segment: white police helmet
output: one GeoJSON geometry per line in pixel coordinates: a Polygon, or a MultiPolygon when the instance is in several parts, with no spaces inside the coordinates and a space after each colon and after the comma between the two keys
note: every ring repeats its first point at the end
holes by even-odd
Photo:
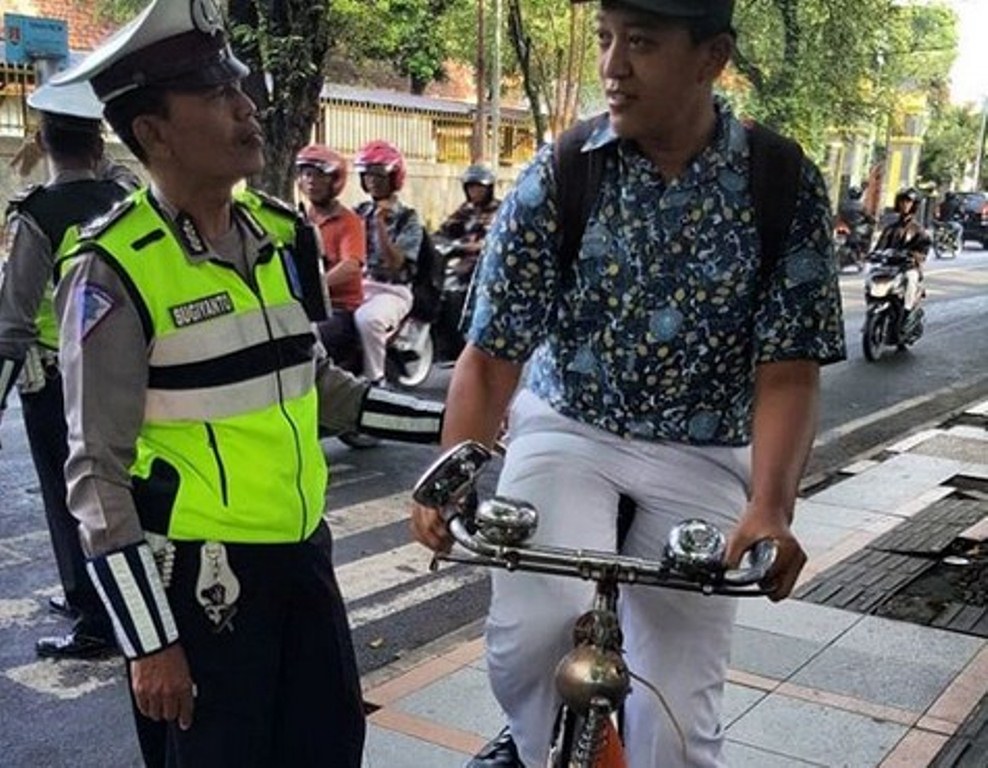
{"type": "Polygon", "coordinates": [[[142,88],[151,86],[169,89],[196,89],[237,81],[248,75],[249,69],[233,55],[224,33],[222,14],[214,0],[155,0],[148,7],[74,67],[53,77],[51,81],[55,85],[90,80],[97,97],[105,103],[142,88]]]}

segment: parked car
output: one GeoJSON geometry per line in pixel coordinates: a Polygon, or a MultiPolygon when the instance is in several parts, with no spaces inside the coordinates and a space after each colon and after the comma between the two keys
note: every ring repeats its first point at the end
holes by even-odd
{"type": "Polygon", "coordinates": [[[960,210],[961,212],[960,221],[963,227],[963,240],[968,241],[977,241],[984,248],[988,248],[988,192],[964,192],[958,194],[961,204],[960,210]]]}

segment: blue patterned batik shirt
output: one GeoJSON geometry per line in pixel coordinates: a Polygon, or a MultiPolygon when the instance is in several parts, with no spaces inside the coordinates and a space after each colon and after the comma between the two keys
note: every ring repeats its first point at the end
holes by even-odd
{"type": "Polygon", "coordinates": [[[563,288],[558,264],[561,235],[551,147],[544,147],[524,171],[503,204],[489,235],[468,308],[468,339],[494,357],[521,363],[529,359],[526,386],[561,414],[625,437],[688,443],[738,446],[750,442],[755,365],[769,361],[814,360],[823,364],[845,358],[845,346],[838,280],[832,251],[829,201],[820,172],[805,159],[796,211],[782,257],[767,280],[759,275],[759,240],[749,188],[748,132],[719,99],[716,138],[677,179],[667,183],[633,143],[617,139],[606,123],[589,138],[582,151],[592,151],[616,141],[616,151],[608,152],[600,190],[586,227],[572,277],[563,288]]]}

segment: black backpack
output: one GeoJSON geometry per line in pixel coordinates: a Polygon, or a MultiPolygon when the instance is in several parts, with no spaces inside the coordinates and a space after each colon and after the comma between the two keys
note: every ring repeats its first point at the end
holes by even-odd
{"type": "MultiPolygon", "coordinates": [[[[756,123],[747,124],[750,152],[750,184],[756,225],[762,245],[759,267],[759,278],[764,284],[781,258],[796,206],[802,171],[803,151],[797,143],[756,123]]],[[[563,133],[554,146],[554,170],[559,198],[562,243],[559,255],[559,266],[564,284],[573,279],[573,270],[584,231],[601,184],[608,148],[584,153],[581,148],[595,129],[607,118],[604,114],[578,123],[563,133]]]]}

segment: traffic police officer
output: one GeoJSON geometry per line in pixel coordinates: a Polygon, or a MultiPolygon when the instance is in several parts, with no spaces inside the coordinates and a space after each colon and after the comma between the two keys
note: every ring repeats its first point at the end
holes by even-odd
{"type": "Polygon", "coordinates": [[[50,176],[45,184],[28,187],[8,204],[6,235],[7,255],[0,290],[0,416],[12,387],[17,381],[26,430],[39,482],[65,601],[53,596],[49,605],[56,611],[76,618],[71,632],[63,636],[43,637],[35,644],[39,656],[84,658],[98,655],[115,647],[110,620],[86,572],[76,520],[67,510],[64,466],[67,455],[66,428],[57,359],[58,329],[52,302],[52,281],[56,253],[67,232],[110,209],[128,191],[119,183],[103,178],[102,106],[87,83],[61,87],[43,85],[29,95],[27,103],[41,114],[35,144],[48,161],[50,176]]]}
{"type": "MultiPolygon", "coordinates": [[[[213,0],[158,0],[60,80],[90,79],[111,125],[147,168],[152,184],[87,232],[67,262],[58,290],[70,449],[67,467],[70,509],[81,522],[90,570],[111,615],[128,664],[136,707],[144,716],[168,723],[165,762],[180,766],[360,766],[364,732],[360,685],[345,612],[331,563],[331,538],[322,516],[327,472],[316,429],[359,429],[384,438],[437,441],[443,407],[374,388],[318,359],[314,335],[302,304],[294,248],[299,220],[293,209],[250,190],[232,193],[235,184],[263,168],[263,139],[254,106],[239,85],[248,70],[229,49],[213,0]]],[[[143,730],[146,758],[156,745],[143,730]]]]}

